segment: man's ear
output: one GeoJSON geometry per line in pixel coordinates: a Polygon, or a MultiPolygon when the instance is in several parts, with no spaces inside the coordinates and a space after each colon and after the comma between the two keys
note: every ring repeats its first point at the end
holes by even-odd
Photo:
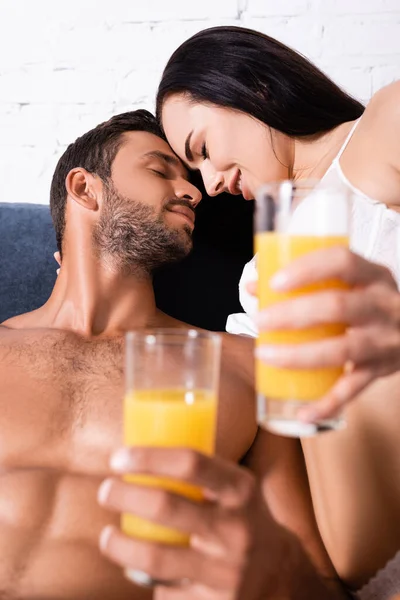
{"type": "Polygon", "coordinates": [[[89,210],[96,211],[98,210],[99,206],[95,181],[95,177],[85,169],[80,167],[78,167],[71,170],[68,174],[66,178],[65,184],[68,196],[83,207],[89,210]]]}

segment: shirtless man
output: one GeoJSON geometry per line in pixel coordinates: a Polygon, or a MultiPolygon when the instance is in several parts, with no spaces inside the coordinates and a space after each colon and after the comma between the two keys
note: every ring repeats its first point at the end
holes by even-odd
{"type": "MultiPolygon", "coordinates": [[[[48,303],[34,311],[6,321],[0,328],[0,465],[2,469],[0,496],[0,597],[25,599],[124,600],[144,600],[151,597],[150,591],[137,588],[123,578],[122,571],[104,558],[98,549],[99,533],[107,523],[118,524],[118,515],[99,506],[95,497],[102,478],[109,474],[108,463],[110,453],[120,445],[123,385],[123,331],[145,327],[186,327],[156,309],[151,273],[158,266],[182,258],[190,251],[195,208],[201,198],[200,192],[189,182],[187,172],[164,140],[152,116],[143,110],[114,117],[72,143],[58,163],[51,186],[51,210],[62,261],[61,271],[48,303]]],[[[223,347],[217,451],[222,458],[239,461],[251,447],[257,433],[253,404],[251,340],[224,335],[223,347]]],[[[255,462],[277,474],[275,500],[287,508],[287,525],[301,531],[320,569],[332,574],[315,525],[306,481],[297,455],[297,442],[268,436],[255,462]]]]}

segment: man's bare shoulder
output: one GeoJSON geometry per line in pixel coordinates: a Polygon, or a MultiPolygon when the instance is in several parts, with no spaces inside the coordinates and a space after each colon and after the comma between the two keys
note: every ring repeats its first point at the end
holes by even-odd
{"type": "MultiPolygon", "coordinates": [[[[35,340],[53,338],[53,339],[60,338],[68,338],[76,337],[75,333],[65,330],[41,327],[39,326],[31,326],[31,325],[24,327],[24,321],[18,316],[8,320],[0,324],[0,343],[6,343],[9,341],[25,339],[28,341],[31,340],[35,340]]],[[[22,318],[25,315],[21,315],[22,318]]]]}
{"type": "Polygon", "coordinates": [[[221,334],[223,342],[223,346],[228,352],[239,355],[239,353],[245,352],[250,354],[250,358],[253,359],[253,353],[255,345],[255,341],[253,337],[246,336],[242,335],[237,335],[224,332],[221,334]]]}
{"type": "Polygon", "coordinates": [[[241,336],[224,333],[222,334],[222,366],[230,372],[235,373],[237,377],[241,378],[251,389],[254,389],[254,339],[246,336],[241,336]]]}
{"type": "Polygon", "coordinates": [[[38,316],[40,313],[40,308],[29,312],[20,314],[10,318],[0,323],[0,327],[5,327],[9,329],[24,329],[37,328],[38,316]]]}
{"type": "Polygon", "coordinates": [[[217,449],[219,454],[232,460],[241,460],[248,451],[254,441],[257,431],[257,425],[255,415],[254,364],[253,355],[253,340],[224,333],[222,337],[222,353],[220,387],[220,396],[217,449]]]}

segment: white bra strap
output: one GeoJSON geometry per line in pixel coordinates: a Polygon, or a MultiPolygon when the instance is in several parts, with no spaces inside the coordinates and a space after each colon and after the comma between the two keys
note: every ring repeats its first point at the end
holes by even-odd
{"type": "Polygon", "coordinates": [[[359,117],[352,127],[346,139],[339,152],[335,158],[335,162],[339,160],[342,154],[346,148],[353,134],[361,119],[361,117],[359,117]]]}

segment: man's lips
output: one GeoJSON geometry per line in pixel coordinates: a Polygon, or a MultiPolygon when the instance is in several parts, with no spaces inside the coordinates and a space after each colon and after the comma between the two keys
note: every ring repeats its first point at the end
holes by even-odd
{"type": "Polygon", "coordinates": [[[166,209],[170,212],[176,213],[177,214],[185,218],[194,228],[195,220],[195,214],[193,210],[191,208],[179,205],[177,205],[166,209]]]}

